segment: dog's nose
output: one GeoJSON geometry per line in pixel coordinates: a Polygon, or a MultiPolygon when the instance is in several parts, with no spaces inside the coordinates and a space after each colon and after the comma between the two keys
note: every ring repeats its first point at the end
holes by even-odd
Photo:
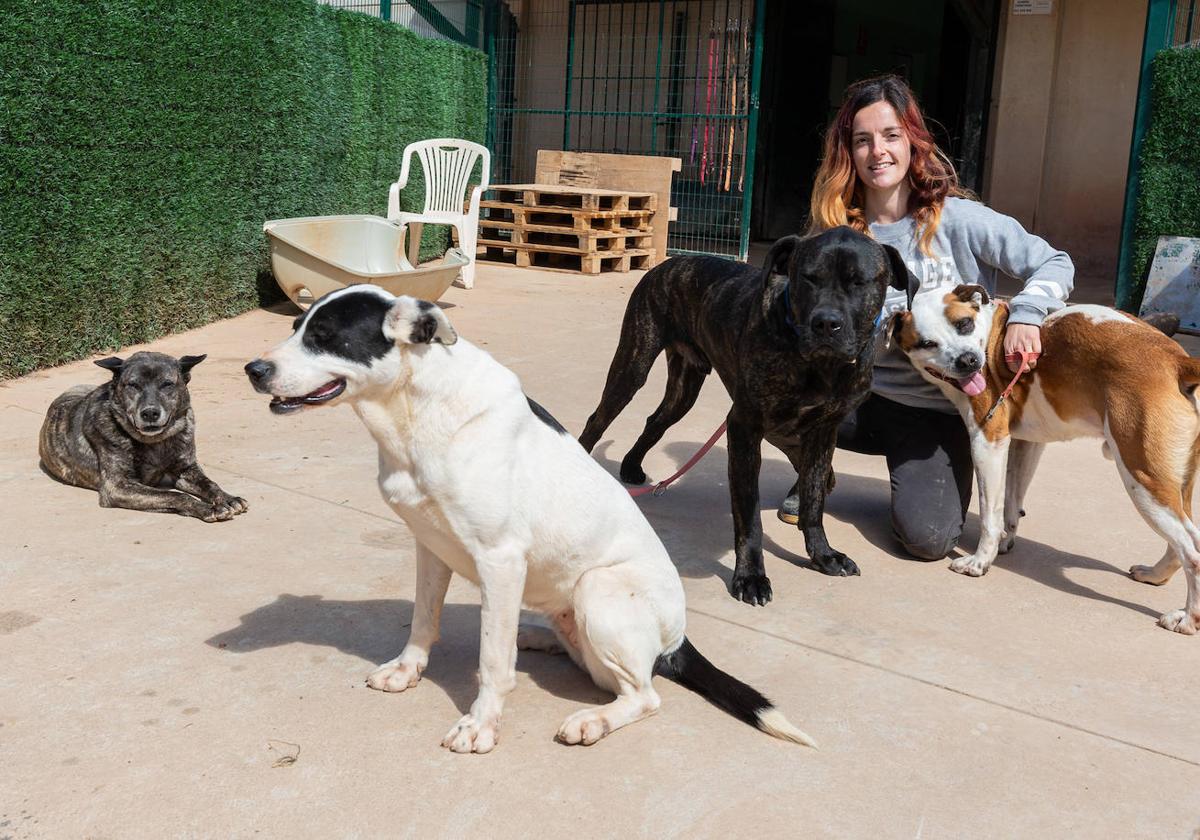
{"type": "Polygon", "coordinates": [[[957,369],[964,372],[973,373],[981,368],[981,363],[979,355],[973,351],[967,351],[958,356],[955,361],[955,365],[957,369]]]}
{"type": "Polygon", "coordinates": [[[841,314],[833,310],[815,310],[810,318],[810,328],[817,336],[828,338],[832,336],[843,328],[844,322],[841,314]]]}
{"type": "Polygon", "coordinates": [[[140,410],[139,414],[142,422],[149,424],[157,423],[160,419],[161,413],[160,409],[156,407],[147,407],[140,410]]]}
{"type": "Polygon", "coordinates": [[[252,383],[256,386],[268,379],[273,374],[274,368],[272,363],[261,359],[257,359],[245,365],[244,369],[252,383]]]}

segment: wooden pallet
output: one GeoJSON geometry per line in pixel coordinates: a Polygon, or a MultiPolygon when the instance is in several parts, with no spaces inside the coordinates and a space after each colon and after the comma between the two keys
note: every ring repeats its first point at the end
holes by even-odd
{"type": "Polygon", "coordinates": [[[516,246],[501,242],[486,243],[481,240],[477,260],[508,264],[526,268],[535,268],[591,275],[610,272],[624,272],[649,268],[654,263],[655,249],[627,249],[621,252],[603,252],[585,253],[575,249],[530,245],[516,246]]]}
{"type": "Polygon", "coordinates": [[[622,252],[630,249],[639,250],[653,248],[653,231],[619,228],[612,230],[578,230],[552,225],[523,225],[513,222],[481,219],[479,244],[496,245],[504,247],[540,246],[566,248],[583,253],[604,252],[622,252]]]}
{"type": "Polygon", "coordinates": [[[492,186],[489,190],[496,201],[508,204],[517,204],[529,207],[570,209],[600,211],[653,211],[657,209],[657,195],[652,192],[633,192],[564,185],[526,184],[492,186]]]}
{"type": "Polygon", "coordinates": [[[564,228],[570,230],[615,232],[624,228],[644,232],[652,231],[653,210],[600,210],[578,209],[539,205],[534,206],[495,200],[480,201],[481,213],[481,226],[489,222],[508,222],[525,227],[534,226],[564,228]]]}

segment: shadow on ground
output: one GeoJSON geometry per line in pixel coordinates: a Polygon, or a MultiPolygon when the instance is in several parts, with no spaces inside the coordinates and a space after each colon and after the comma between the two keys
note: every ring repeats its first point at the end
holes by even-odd
{"type": "MultiPolygon", "coordinates": [[[[732,574],[733,527],[726,470],[727,450],[716,445],[704,459],[660,496],[642,496],[637,503],[665,543],[681,575],[692,578],[718,577],[727,588],[732,574]]],[[[855,527],[880,555],[854,558],[865,576],[879,572],[881,559],[917,562],[902,552],[891,530],[889,506],[890,485],[886,479],[842,473],[837,474],[836,489],[826,502],[826,515],[855,527]]],[[[1128,579],[1126,571],[1094,559],[1060,550],[1019,536],[1013,552],[998,557],[992,571],[1017,573],[1068,594],[1124,607],[1157,619],[1160,613],[1150,607],[1105,594],[1071,580],[1067,573],[1071,569],[1112,573],[1128,579]]],[[[774,517],[778,505],[796,479],[790,464],[774,459],[763,461],[760,477],[760,502],[763,517],[774,517]]],[[[803,539],[797,529],[786,546],[764,533],[763,552],[803,568],[813,569],[804,551],[803,539]]],[[[624,449],[618,448],[612,457],[614,442],[605,438],[592,453],[609,473],[616,476],[624,449]]],[[[703,442],[677,441],[662,447],[677,469],[699,449],[703,442]]],[[[961,554],[974,548],[978,532],[978,517],[973,512],[968,514],[961,554]]],[[[945,560],[928,562],[930,574],[948,573],[945,560]]],[[[767,574],[771,575],[771,556],[766,557],[767,574]]],[[[1128,580],[1133,594],[1141,584],[1128,580]]],[[[667,475],[650,477],[651,481],[664,479],[667,475]]],[[[986,587],[986,578],[977,583],[986,587]]]]}
{"type": "MultiPolygon", "coordinates": [[[[394,658],[407,640],[413,609],[412,601],[402,599],[328,600],[319,595],[298,596],[284,593],[275,600],[240,617],[240,624],[206,640],[206,644],[236,655],[291,644],[329,647],[364,660],[363,680],[374,666],[394,658]]],[[[464,715],[477,695],[479,608],[476,604],[447,603],[441,617],[441,639],[433,650],[424,677],[440,687],[464,715]]],[[[517,669],[529,675],[539,687],[559,697],[589,706],[610,702],[612,697],[599,689],[568,657],[524,650],[518,656],[517,669]]]]}

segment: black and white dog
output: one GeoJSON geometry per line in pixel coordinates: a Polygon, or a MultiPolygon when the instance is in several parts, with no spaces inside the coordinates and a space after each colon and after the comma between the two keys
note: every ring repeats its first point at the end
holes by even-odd
{"type": "Polygon", "coordinates": [[[295,322],[293,335],[245,368],[255,390],[272,395],[271,410],[282,415],[309,406],[349,402],[379,446],[379,486],[385,500],[409,526],[416,540],[416,593],[410,638],[400,654],[371,673],[367,684],[383,691],[402,691],[417,684],[438,634],[439,615],[452,573],[458,573],[481,588],[480,691],[470,710],[446,735],[442,744],[455,752],[489,752],[496,744],[504,699],[514,687],[517,649],[564,650],[603,688],[618,695],[613,703],[572,713],[557,732],[563,743],[589,744],[656,711],[661,701],[650,682],[654,672],[675,680],[741,719],[775,736],[800,743],[813,743],[755,690],[713,667],[686,639],[684,589],[664,547],[626,491],[596,464],[546,411],[526,397],[516,376],[479,348],[460,338],[437,306],[364,284],[326,294],[295,322]],[[522,604],[550,619],[546,625],[518,627],[522,604]]]}
{"type": "Polygon", "coordinates": [[[876,345],[876,328],[887,287],[907,289],[909,273],[898,251],[842,226],[811,237],[785,237],[771,247],[762,269],[714,257],[677,257],[650,270],[632,291],[602,397],[579,439],[588,452],[645,382],[656,358],[666,351],[668,378],[665,397],[620,465],[621,480],[636,484],[647,480],[640,463],[651,447],[691,409],[708,374],[715,370],[734,402],[727,418],[728,468],[735,534],[735,568],[729,588],[733,597],[757,606],[771,601],[772,589],[763,564],[759,510],[759,476],[763,438],[784,452],[797,472],[798,515],[783,518],[801,529],[814,568],[828,575],[858,575],[855,562],[829,545],[822,523],[825,497],[833,488],[832,458],[838,425],[868,394],[876,345]]]}

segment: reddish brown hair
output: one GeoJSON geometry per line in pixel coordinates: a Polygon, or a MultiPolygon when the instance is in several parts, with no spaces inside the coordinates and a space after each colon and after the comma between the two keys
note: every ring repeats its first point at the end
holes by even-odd
{"type": "Polygon", "coordinates": [[[841,106],[826,132],[823,158],[816,175],[811,200],[810,230],[814,232],[844,224],[870,235],[863,211],[863,189],[856,172],[851,154],[851,136],[854,117],[863,108],[884,100],[894,108],[911,149],[911,159],[907,177],[911,189],[907,209],[917,223],[920,251],[931,256],[931,243],[938,227],[945,199],[949,196],[973,198],[970,192],[961,187],[952,162],[938,147],[927,126],[914,94],[905,81],[893,74],[856,82],[848,88],[841,106]]]}

